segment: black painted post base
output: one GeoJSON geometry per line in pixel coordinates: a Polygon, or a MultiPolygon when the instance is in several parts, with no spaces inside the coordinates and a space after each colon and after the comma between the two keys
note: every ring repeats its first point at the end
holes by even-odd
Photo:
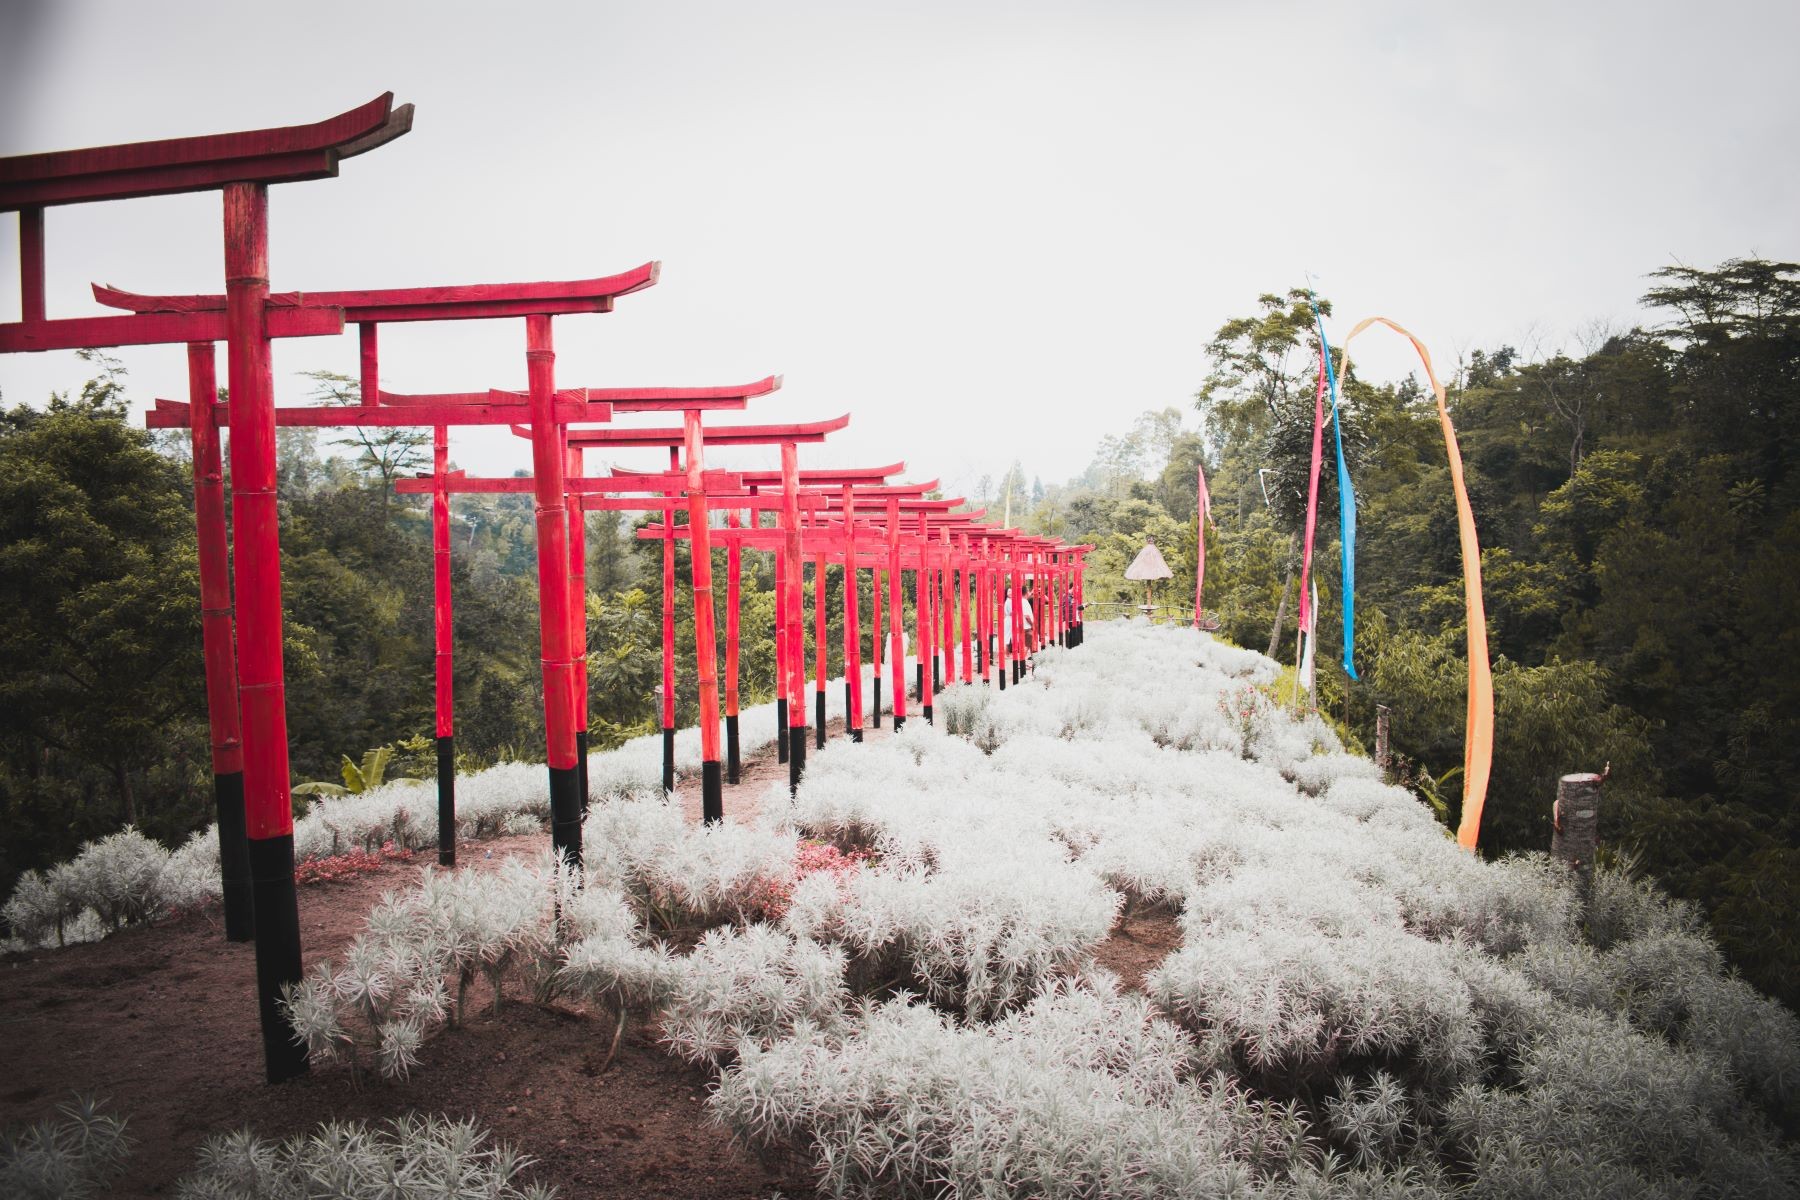
{"type": "Polygon", "coordinates": [[[934,692],[942,689],[943,685],[942,663],[941,659],[934,655],[932,666],[934,692]]]}
{"type": "Polygon", "coordinates": [[[788,736],[789,725],[788,720],[788,702],[784,697],[776,701],[778,720],[778,735],[776,740],[778,755],[778,762],[785,763],[789,761],[788,736]]]}
{"type": "Polygon", "coordinates": [[[893,730],[897,734],[904,728],[905,717],[897,715],[893,719],[893,730]]]}
{"type": "Polygon", "coordinates": [[[850,730],[850,738],[853,743],[859,744],[863,742],[863,730],[859,728],[850,730]]]}
{"type": "Polygon", "coordinates": [[[266,839],[249,839],[247,847],[255,920],[257,994],[267,1082],[276,1084],[308,1073],[308,1054],[278,1004],[283,985],[299,983],[302,977],[302,956],[294,872],[294,847],[292,834],[266,839]]]}
{"type": "Polygon", "coordinates": [[[999,688],[1003,693],[1008,685],[1008,677],[1010,673],[1010,664],[1007,662],[997,662],[998,669],[996,673],[999,681],[999,688]]]}
{"type": "Polygon", "coordinates": [[[579,773],[575,767],[561,768],[549,767],[549,774],[553,848],[559,860],[578,866],[582,863],[582,825],[579,800],[579,773]]]}
{"type": "Polygon", "coordinates": [[[436,738],[438,815],[438,861],[441,866],[454,866],[456,861],[455,751],[453,734],[436,738]]]}
{"type": "Polygon", "coordinates": [[[981,642],[978,638],[973,644],[974,654],[974,670],[977,675],[983,671],[984,649],[981,642]]]}
{"type": "Polygon", "coordinates": [[[879,730],[882,726],[882,685],[879,673],[873,679],[873,690],[872,727],[879,730]]]}
{"type": "Polygon", "coordinates": [[[923,699],[924,666],[922,662],[916,661],[915,668],[915,698],[922,703],[923,699]]]}
{"type": "Polygon", "coordinates": [[[923,720],[929,725],[933,724],[933,705],[923,705],[922,710],[923,720]]]}
{"type": "Polygon", "coordinates": [[[734,786],[739,783],[741,771],[739,725],[739,719],[737,713],[725,716],[725,725],[727,744],[727,781],[734,786]]]}
{"type": "Polygon", "coordinates": [[[675,766],[675,729],[666,726],[663,730],[663,759],[662,786],[666,794],[674,792],[675,766]]]}
{"type": "Polygon", "coordinates": [[[723,819],[722,786],[722,773],[721,764],[716,761],[702,761],[702,799],[703,821],[707,824],[720,824],[723,819]]]}
{"type": "Polygon", "coordinates": [[[213,776],[220,851],[221,877],[226,938],[231,942],[249,942],[255,937],[254,908],[244,800],[244,779],[242,771],[213,776]]]}
{"type": "Polygon", "coordinates": [[[788,733],[790,794],[796,794],[804,769],[806,750],[806,728],[802,726],[791,726],[788,733]]]}
{"type": "MultiPolygon", "coordinates": [[[[847,677],[844,686],[844,714],[845,726],[847,730],[851,729],[851,722],[853,709],[852,698],[852,685],[847,677]]],[[[858,736],[855,740],[861,740],[858,736]]]]}
{"type": "Polygon", "coordinates": [[[826,745],[826,695],[823,689],[815,689],[815,728],[816,746],[821,749],[826,745]]]}
{"type": "Polygon", "coordinates": [[[577,752],[577,766],[579,785],[580,809],[581,815],[585,818],[590,808],[589,779],[589,763],[588,732],[584,729],[576,732],[577,752]]]}

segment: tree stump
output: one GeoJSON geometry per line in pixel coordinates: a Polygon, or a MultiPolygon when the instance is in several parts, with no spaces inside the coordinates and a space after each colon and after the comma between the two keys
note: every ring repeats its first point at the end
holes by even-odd
{"type": "Polygon", "coordinates": [[[1552,859],[1569,865],[1585,879],[1591,875],[1598,841],[1598,823],[1600,792],[1603,776],[1591,772],[1564,775],[1560,780],[1553,815],[1552,859]]]}

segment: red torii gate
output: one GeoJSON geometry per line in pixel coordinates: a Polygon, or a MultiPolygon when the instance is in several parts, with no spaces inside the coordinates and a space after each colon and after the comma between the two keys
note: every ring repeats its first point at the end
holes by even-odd
{"type": "MultiPolygon", "coordinates": [[[[552,370],[548,321],[555,314],[611,311],[615,298],[654,284],[658,266],[652,262],[616,276],[574,281],[322,292],[361,331],[360,404],[275,408],[276,426],[433,426],[437,442],[447,442],[448,425],[510,425],[522,416],[531,417],[535,456],[559,457],[560,421],[611,419],[612,403],[577,392],[545,397],[505,392],[437,397],[396,396],[379,389],[378,329],[382,323],[525,317],[528,369],[535,374],[552,370]]],[[[563,508],[560,488],[548,496],[540,492],[537,517],[539,537],[540,624],[545,636],[547,746],[557,745],[573,719],[560,722],[552,675],[560,662],[572,676],[567,653],[558,658],[549,630],[568,628],[566,583],[557,560],[565,558],[569,542],[566,516],[558,523],[550,507],[563,508]]],[[[148,428],[188,427],[194,431],[223,419],[205,370],[193,370],[197,350],[190,343],[190,402],[159,401],[146,418],[148,428]]],[[[142,314],[203,313],[221,308],[224,295],[151,296],[96,286],[97,300],[142,314]]],[[[552,836],[559,853],[580,857],[580,813],[577,798],[559,777],[551,749],[552,836]]],[[[208,679],[229,678],[229,640],[209,644],[208,679]]],[[[225,540],[222,522],[200,530],[201,542],[225,540]]],[[[230,695],[209,696],[209,706],[231,704],[230,695]]],[[[298,302],[295,294],[273,299],[280,306],[298,302]]],[[[438,757],[441,778],[446,756],[440,743],[438,757]]],[[[440,826],[440,860],[444,860],[444,832],[440,826]]],[[[196,440],[196,479],[202,468],[196,440]]],[[[202,590],[209,588],[203,565],[202,590]]]]}
{"type": "MultiPolygon", "coordinates": [[[[922,524],[966,526],[983,512],[949,513],[961,499],[926,500],[918,494],[935,486],[930,483],[866,488],[855,494],[850,510],[842,509],[839,494],[827,491],[814,509],[815,522],[807,527],[807,541],[815,560],[815,583],[830,561],[889,570],[892,613],[890,658],[893,662],[896,729],[904,726],[905,697],[900,626],[901,574],[908,564],[915,570],[915,607],[919,663],[925,663],[933,640],[932,591],[929,581],[929,538],[905,532],[898,513],[917,514],[922,524]],[[887,555],[872,547],[865,559],[856,541],[857,529],[866,525],[872,535],[887,531],[887,555]],[[853,512],[859,503],[889,514],[885,524],[841,520],[844,511],[853,512]],[[902,550],[912,553],[910,565],[902,550]]],[[[860,632],[857,627],[858,588],[845,588],[846,721],[856,741],[861,707],[860,680],[860,632]]],[[[825,673],[824,614],[815,585],[815,707],[823,712],[825,673]]],[[[781,549],[782,530],[739,530],[722,535],[756,548],[781,549]]],[[[927,720],[931,720],[933,692],[928,677],[921,673],[919,699],[927,720]]],[[[647,526],[636,535],[645,540],[683,535],[679,528],[647,526]]],[[[790,784],[797,784],[799,772],[790,764],[790,784]]]]}
{"type": "MultiPolygon", "coordinates": [[[[435,423],[433,473],[414,480],[397,480],[396,491],[403,494],[429,493],[433,496],[435,700],[439,806],[439,860],[445,866],[454,864],[454,788],[453,637],[448,516],[448,495],[453,492],[535,492],[536,481],[528,477],[494,481],[469,480],[462,472],[449,472],[447,425],[435,423]]],[[[610,412],[653,412],[743,409],[750,399],[770,394],[781,387],[781,377],[772,375],[750,384],[701,387],[600,388],[560,389],[559,404],[582,404],[589,413],[602,405],[610,412]]],[[[569,521],[568,568],[570,638],[580,648],[572,675],[580,812],[584,817],[588,807],[587,762],[586,576],[585,520],[569,521]]],[[[431,395],[378,394],[384,402],[419,411],[459,411],[484,406],[497,399],[517,405],[517,394],[492,389],[486,393],[451,393],[431,395]]],[[[578,507],[583,494],[596,489],[583,478],[579,451],[566,450],[565,501],[578,507]]],[[[580,856],[579,832],[572,848],[580,856]]]]}
{"type": "MultiPolygon", "coordinates": [[[[716,651],[711,602],[710,524],[702,478],[705,435],[697,412],[687,412],[682,429],[611,429],[570,431],[570,449],[603,446],[625,448],[667,447],[672,470],[679,463],[681,446],[692,482],[686,491],[695,535],[691,558],[696,596],[695,614],[702,751],[703,807],[709,818],[722,811],[722,774],[720,765],[716,651]]],[[[738,426],[713,430],[713,446],[776,444],[781,446],[785,523],[791,567],[784,592],[790,597],[789,614],[799,613],[798,443],[820,441],[849,423],[849,415],[820,422],[738,426]]],[[[663,709],[665,790],[673,787],[674,684],[673,671],[673,542],[664,548],[664,622],[665,644],[663,709]]],[[[790,658],[790,783],[795,786],[804,761],[804,713],[793,707],[801,681],[790,658]]],[[[801,636],[796,616],[787,638],[796,647],[801,636]]],[[[672,504],[664,507],[665,526],[673,527],[672,504]]]]}
{"type": "MultiPolygon", "coordinates": [[[[307,1055],[276,1007],[281,986],[301,976],[287,759],[270,338],[341,331],[342,313],[328,306],[271,307],[268,302],[268,185],[336,176],[339,160],[377,148],[410,130],[412,106],[394,107],[389,92],[355,110],[309,125],[0,158],[0,211],[19,211],[22,320],[0,328],[0,352],[226,340],[233,409],[230,421],[237,595],[238,696],[241,707],[241,741],[233,752],[229,722],[213,726],[215,776],[241,778],[254,918],[259,1008],[268,1080],[275,1083],[306,1071],[307,1055]],[[226,306],[216,311],[62,320],[45,317],[45,207],[217,189],[223,192],[226,306]]],[[[202,489],[207,508],[222,511],[222,498],[207,482],[202,489]]],[[[202,601],[216,615],[223,606],[216,590],[202,601]]],[[[204,552],[216,567],[223,562],[216,542],[204,552]]]]}

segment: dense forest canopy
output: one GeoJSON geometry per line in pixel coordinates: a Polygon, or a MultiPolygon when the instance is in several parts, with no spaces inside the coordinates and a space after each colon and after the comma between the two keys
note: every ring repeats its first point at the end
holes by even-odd
{"type": "MultiPolygon", "coordinates": [[[[1800,265],[1737,259],[1713,269],[1673,266],[1652,273],[1641,327],[1585,330],[1578,348],[1542,355],[1503,345],[1468,353],[1449,386],[1480,535],[1497,703],[1495,768],[1482,830],[1485,853],[1546,848],[1556,776],[1611,765],[1603,829],[1611,852],[1703,906],[1728,953],[1750,979],[1792,1004],[1800,1002],[1800,843],[1792,784],[1800,755],[1800,445],[1800,265]]],[[[118,365],[94,355],[95,377],[76,395],[0,412],[0,868],[0,887],[128,820],[170,840],[202,824],[211,810],[191,502],[183,442],[130,427],[118,365]]],[[[1034,531],[1092,543],[1089,601],[1135,600],[1122,571],[1149,536],[1176,570],[1166,598],[1191,588],[1196,552],[1195,468],[1211,479],[1206,602],[1230,640],[1290,660],[1318,350],[1309,295],[1299,290],[1259,297],[1251,313],[1221,325],[1196,365],[1198,430],[1174,407],[1144,413],[1129,430],[1102,438],[1086,473],[1048,485],[1016,463],[972,498],[1034,531]]],[[[336,779],[341,756],[393,744],[397,770],[428,774],[432,703],[429,510],[420,499],[393,495],[393,476],[416,469],[422,445],[396,437],[325,453],[312,432],[282,431],[280,473],[290,723],[296,779],[336,779]]],[[[1345,370],[1342,437],[1358,499],[1356,683],[1339,670],[1337,482],[1329,461],[1319,483],[1320,705],[1352,739],[1370,745],[1376,706],[1388,707],[1403,776],[1453,827],[1458,817],[1466,669],[1459,548],[1443,443],[1430,393],[1415,380],[1369,382],[1345,370]]],[[[499,495],[453,499],[458,747],[472,763],[541,753],[531,499],[499,495]]],[[[631,520],[589,516],[591,739],[602,747],[652,727],[658,667],[660,547],[636,540],[631,520]]],[[[769,698],[773,680],[771,566],[763,555],[745,555],[745,703],[769,698]]],[[[692,605],[677,603],[681,653],[692,656],[692,605]]],[[[336,400],[344,381],[314,376],[314,395],[336,400]]],[[[692,671],[683,671],[682,721],[692,721],[692,671]]]]}

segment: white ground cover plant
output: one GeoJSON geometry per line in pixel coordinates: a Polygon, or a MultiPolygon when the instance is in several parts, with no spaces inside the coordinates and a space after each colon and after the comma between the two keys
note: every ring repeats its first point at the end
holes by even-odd
{"type": "Polygon", "coordinates": [[[184,1200],[311,1200],[316,1197],[381,1197],[387,1200],[437,1200],[448,1197],[479,1197],[485,1200],[550,1200],[555,1190],[540,1184],[521,1184],[520,1176],[532,1161],[505,1143],[489,1143],[488,1134],[469,1121],[408,1114],[376,1127],[362,1122],[325,1122],[312,1132],[272,1143],[246,1129],[208,1139],[201,1149],[197,1168],[178,1183],[177,1195],[184,1200]]]}
{"type": "Polygon", "coordinates": [[[411,1029],[485,962],[613,1010],[657,1008],[671,1051],[720,1069],[710,1111],[746,1140],[810,1155],[832,1195],[1725,1196],[1794,1194],[1800,1178],[1791,1132],[1800,1125],[1800,1022],[1727,972],[1693,914],[1646,884],[1602,871],[1587,894],[1544,854],[1488,863],[1461,850],[1412,794],[1386,784],[1317,717],[1294,718],[1266,695],[1276,665],[1194,631],[1094,624],[1083,648],[1040,652],[1032,679],[1005,692],[957,684],[939,694],[940,725],[910,719],[900,735],[813,752],[797,796],[773,786],[756,819],[690,827],[654,787],[619,787],[589,815],[585,887],[546,865],[425,886],[378,909],[355,965],[310,976],[323,1048],[355,1022],[396,1024],[403,1044],[384,1061],[410,1063],[411,1029]],[[1181,942],[1131,995],[1092,960],[1126,907],[1175,913],[1181,942]],[[810,838],[859,855],[806,874],[810,838]],[[368,1019],[356,1008],[377,990],[394,1015],[368,1019]],[[704,932],[690,951],[657,941],[704,932]]]}
{"type": "MultiPolygon", "coordinates": [[[[221,900],[216,827],[197,832],[173,852],[130,828],[83,846],[76,858],[43,871],[26,871],[1,911],[11,935],[0,939],[0,953],[96,940],[121,928],[221,900]]],[[[373,853],[385,843],[420,852],[438,843],[436,788],[403,778],[360,793],[317,798],[294,825],[295,860],[303,862],[360,850],[373,853]]],[[[457,777],[457,840],[463,842],[542,829],[549,819],[548,789],[543,764],[505,762],[457,777]]],[[[590,796],[595,802],[614,799],[661,800],[661,732],[589,756],[590,796]]],[[[741,752],[748,757],[774,744],[776,709],[772,703],[744,709],[740,716],[741,752]]],[[[697,775],[702,764],[698,729],[688,728],[676,733],[677,776],[697,775]]],[[[827,684],[827,718],[843,716],[842,679],[827,684]]],[[[871,667],[864,667],[865,698],[870,697],[871,667]]],[[[891,709],[891,697],[884,696],[883,711],[891,709]]]]}
{"type": "Polygon", "coordinates": [[[1387,785],[1315,715],[1296,719],[1267,695],[1276,664],[1191,631],[1095,624],[1083,649],[1040,653],[1033,678],[1006,691],[954,685],[939,694],[940,729],[910,720],[903,736],[813,756],[798,796],[768,811],[803,834],[878,852],[849,885],[803,880],[783,923],[789,934],[846,949],[853,1002],[840,1017],[745,1043],[722,1074],[713,1113],[748,1140],[810,1151],[833,1194],[1239,1195],[1785,1195],[1800,1185],[1794,1147],[1780,1136],[1800,1119],[1800,1030],[1791,1014],[1728,974],[1692,915],[1644,884],[1602,872],[1585,903],[1572,877],[1542,854],[1489,864],[1462,851],[1411,793],[1387,785]],[[1118,996],[1109,977],[1086,965],[1118,897],[1178,912],[1183,945],[1147,977],[1145,999],[1118,996]],[[957,973],[1004,960],[1037,964],[993,987],[957,973]],[[1135,1029],[1099,1073],[1084,1046],[1135,1029]],[[1044,955],[996,952],[1008,920],[1044,955]],[[894,964],[885,982],[858,961],[894,964]]]}
{"type": "Polygon", "coordinates": [[[77,1096],[58,1106],[57,1114],[26,1126],[0,1128],[0,1195],[13,1200],[78,1200],[106,1194],[107,1185],[123,1171],[135,1143],[127,1131],[127,1119],[102,1111],[104,1104],[90,1097],[77,1096]]]}

